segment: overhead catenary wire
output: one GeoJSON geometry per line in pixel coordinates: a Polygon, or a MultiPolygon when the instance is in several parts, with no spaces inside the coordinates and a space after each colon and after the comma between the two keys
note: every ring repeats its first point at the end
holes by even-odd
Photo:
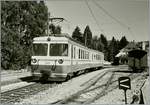
{"type": "Polygon", "coordinates": [[[118,23],[124,27],[128,27],[128,26],[113,16],[107,11],[99,4],[94,0],[93,0],[94,4],[99,8],[106,14],[118,23]]]}
{"type": "Polygon", "coordinates": [[[101,10],[107,15],[118,23],[122,26],[126,28],[127,28],[128,31],[133,37],[134,40],[136,38],[133,33],[131,29],[132,28],[128,26],[122,22],[118,19],[113,16],[107,11],[98,3],[94,0],[93,1],[93,3],[101,10]]]}
{"type": "Polygon", "coordinates": [[[101,27],[100,29],[100,25],[93,12],[90,6],[91,5],[89,5],[87,0],[84,0],[90,12],[90,13],[92,16],[97,26],[101,31],[103,34],[104,32],[104,31],[101,27]]]}

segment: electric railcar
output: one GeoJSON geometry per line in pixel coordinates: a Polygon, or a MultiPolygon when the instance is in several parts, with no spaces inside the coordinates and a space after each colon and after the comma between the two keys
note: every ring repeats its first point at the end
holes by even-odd
{"type": "Polygon", "coordinates": [[[91,70],[88,68],[96,68],[103,67],[104,58],[104,54],[101,52],[94,50],[88,48],[81,44],[77,42],[73,39],[64,34],[65,35],[60,34],[62,35],[53,36],[37,37],[33,39],[33,53],[31,63],[31,68],[32,76],[37,77],[40,79],[44,80],[61,81],[67,80],[71,78],[73,76],[79,74],[85,70],[91,70]]]}

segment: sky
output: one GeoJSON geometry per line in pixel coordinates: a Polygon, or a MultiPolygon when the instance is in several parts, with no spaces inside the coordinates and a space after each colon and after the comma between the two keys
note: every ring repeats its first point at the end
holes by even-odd
{"type": "Polygon", "coordinates": [[[100,36],[100,34],[104,34],[108,40],[112,39],[113,35],[116,39],[120,40],[121,36],[126,36],[127,40],[132,41],[132,40],[139,41],[145,41],[149,39],[149,15],[148,0],[46,0],[46,4],[50,13],[50,17],[60,17],[65,19],[66,21],[60,23],[54,22],[54,24],[62,26],[62,32],[71,35],[77,25],[80,28],[82,33],[83,33],[86,26],[89,25],[90,28],[92,32],[93,36],[100,36]]]}

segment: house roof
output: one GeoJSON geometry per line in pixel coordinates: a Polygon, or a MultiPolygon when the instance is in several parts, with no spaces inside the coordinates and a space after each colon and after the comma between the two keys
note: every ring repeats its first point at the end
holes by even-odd
{"type": "Polygon", "coordinates": [[[115,57],[118,57],[127,56],[128,52],[134,49],[137,49],[138,48],[135,42],[133,42],[135,41],[131,42],[122,49],[120,51],[115,57]]]}

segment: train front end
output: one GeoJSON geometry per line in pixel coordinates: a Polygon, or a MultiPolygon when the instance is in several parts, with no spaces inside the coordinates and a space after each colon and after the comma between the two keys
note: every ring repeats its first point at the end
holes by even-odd
{"type": "Polygon", "coordinates": [[[70,62],[69,55],[70,57],[69,50],[69,46],[67,38],[63,37],[56,37],[53,36],[49,37],[40,37],[34,38],[33,45],[33,54],[31,62],[31,70],[32,76],[33,76],[40,79],[46,81],[44,80],[59,81],[63,81],[65,80],[70,69],[70,62]]]}

